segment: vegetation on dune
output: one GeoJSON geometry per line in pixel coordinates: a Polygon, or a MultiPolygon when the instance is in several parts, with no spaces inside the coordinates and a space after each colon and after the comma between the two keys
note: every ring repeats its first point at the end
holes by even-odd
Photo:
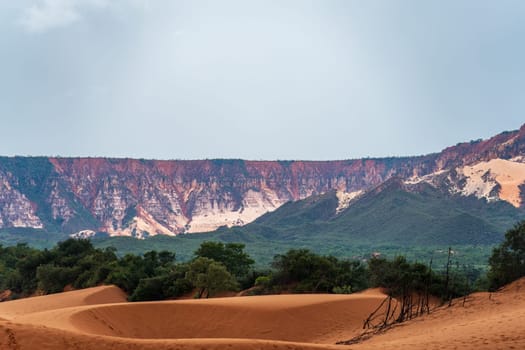
{"type": "Polygon", "coordinates": [[[350,293],[362,290],[367,288],[367,272],[364,264],[359,261],[340,260],[332,256],[324,256],[316,254],[306,249],[293,249],[284,254],[279,254],[275,256],[272,264],[273,271],[266,277],[265,287],[262,291],[267,293],[276,292],[287,290],[294,292],[350,293]]]}
{"type": "Polygon", "coordinates": [[[219,292],[229,290],[236,290],[238,285],[236,280],[223,264],[212,259],[204,257],[198,257],[189,264],[189,268],[186,277],[198,291],[196,295],[197,298],[202,298],[205,294],[206,298],[214,295],[219,292]]]}
{"type": "Polygon", "coordinates": [[[210,242],[206,241],[201,244],[194,254],[196,257],[212,259],[214,261],[223,264],[227,270],[237,278],[242,278],[248,274],[252,265],[254,264],[254,260],[244,251],[244,244],[234,243],[210,242]]]}
{"type": "Polygon", "coordinates": [[[113,248],[95,248],[89,240],[68,239],[49,250],[38,250],[23,244],[10,247],[0,247],[0,290],[10,289],[14,298],[38,294],[60,292],[68,288],[83,288],[106,284],[115,284],[128,293],[130,301],[160,300],[178,297],[193,292],[195,298],[212,297],[224,291],[235,291],[246,288],[248,294],[301,293],[351,293],[375,286],[387,288],[396,297],[401,283],[409,279],[415,286],[423,283],[421,279],[428,279],[430,275],[434,281],[431,292],[441,297],[461,295],[469,291],[477,274],[466,274],[464,270],[455,268],[447,293],[444,292],[442,272],[430,272],[425,265],[408,262],[403,256],[392,260],[381,258],[370,258],[367,263],[359,260],[340,259],[327,255],[320,255],[306,249],[293,249],[283,254],[277,254],[270,267],[265,270],[254,270],[253,261],[244,250],[244,245],[236,243],[225,244],[216,242],[204,242],[195,252],[191,261],[175,263],[175,253],[166,251],[149,251],[142,255],[127,254],[121,257],[117,256],[113,248]]]}
{"type": "Polygon", "coordinates": [[[14,297],[28,296],[37,293],[53,293],[60,292],[67,288],[83,288],[106,284],[115,284],[128,293],[130,301],[149,300],[158,300],[177,297],[197,289],[196,297],[209,297],[223,291],[238,289],[239,282],[249,278],[253,260],[243,251],[244,244],[226,244],[211,242],[203,243],[195,253],[194,259],[188,262],[175,264],[175,253],[167,251],[149,251],[141,255],[127,254],[121,257],[116,256],[114,248],[95,248],[89,240],[77,239],[69,239],[57,244],[54,248],[41,250],[31,248],[24,244],[8,247],[0,247],[0,290],[11,290],[14,297]]]}
{"type": "Polygon", "coordinates": [[[506,232],[504,241],[494,249],[489,261],[490,269],[488,275],[491,290],[494,290],[523,276],[525,276],[525,220],[518,223],[511,229],[506,232]]]}
{"type": "Polygon", "coordinates": [[[525,221],[521,221],[507,232],[504,241],[494,249],[489,261],[490,268],[487,275],[481,269],[459,263],[452,249],[448,248],[446,264],[437,263],[431,259],[424,263],[409,260],[403,256],[385,258],[377,254],[365,259],[343,259],[328,255],[317,254],[307,249],[291,249],[284,253],[275,255],[271,265],[265,269],[254,268],[254,262],[241,243],[202,242],[189,261],[176,262],[174,252],[153,250],[142,254],[127,254],[119,257],[113,247],[95,248],[90,240],[68,239],[50,249],[39,250],[23,244],[7,247],[0,246],[0,291],[10,289],[14,298],[43,293],[54,293],[70,288],[82,288],[106,284],[115,284],[128,293],[130,301],[167,299],[177,297],[193,292],[196,298],[211,297],[225,291],[235,291],[246,288],[248,294],[299,293],[351,293],[371,287],[383,287],[391,297],[407,301],[409,305],[413,305],[413,295],[423,296],[427,299],[417,299],[418,313],[428,307],[428,295],[434,295],[445,301],[478,290],[495,289],[525,275],[525,221]]]}

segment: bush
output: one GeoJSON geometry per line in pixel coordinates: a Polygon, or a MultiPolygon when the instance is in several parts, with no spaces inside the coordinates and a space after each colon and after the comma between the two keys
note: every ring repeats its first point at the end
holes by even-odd
{"type": "Polygon", "coordinates": [[[207,298],[221,291],[236,290],[238,286],[237,282],[233,276],[228,271],[225,266],[211,259],[203,257],[199,257],[189,264],[189,269],[185,277],[198,289],[197,298],[201,298],[206,292],[206,298],[207,298]]]}
{"type": "Polygon", "coordinates": [[[506,232],[504,241],[498,247],[494,248],[493,252],[489,260],[489,266],[490,268],[488,276],[490,289],[494,290],[519,278],[525,276],[525,220],[518,223],[511,229],[506,232]]]}
{"type": "Polygon", "coordinates": [[[72,284],[76,277],[78,273],[78,268],[70,267],[60,267],[49,264],[37,267],[36,275],[38,280],[38,288],[47,293],[55,293],[63,291],[65,286],[72,284]]]}
{"type": "Polygon", "coordinates": [[[332,292],[335,294],[350,294],[352,293],[352,289],[350,285],[346,285],[344,286],[337,286],[333,288],[332,292]]]}
{"type": "Polygon", "coordinates": [[[129,298],[130,301],[145,301],[160,300],[165,299],[164,291],[164,287],[166,276],[160,276],[156,277],[146,278],[140,280],[137,287],[129,298]]]}
{"type": "Polygon", "coordinates": [[[305,249],[296,250],[292,249],[283,255],[276,255],[272,265],[275,270],[271,284],[278,289],[287,288],[294,285],[294,292],[315,292],[332,293],[335,287],[353,286],[352,291],[353,292],[367,288],[366,268],[359,261],[339,260],[332,256],[322,256],[305,249]]]}
{"type": "Polygon", "coordinates": [[[239,280],[243,279],[249,272],[255,261],[244,251],[245,245],[238,243],[229,243],[225,244],[221,242],[206,241],[201,244],[197,251],[195,251],[196,258],[203,257],[211,259],[224,265],[229,272],[239,280]]]}

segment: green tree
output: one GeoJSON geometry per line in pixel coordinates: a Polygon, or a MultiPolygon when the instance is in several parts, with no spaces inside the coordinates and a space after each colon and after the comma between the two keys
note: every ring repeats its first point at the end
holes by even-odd
{"type": "Polygon", "coordinates": [[[189,292],[194,288],[192,283],[186,279],[186,274],[188,270],[188,264],[178,264],[172,271],[152,277],[144,278],[140,279],[138,285],[133,292],[129,299],[131,301],[143,301],[160,300],[170,298],[177,297],[189,292]]]}
{"type": "Polygon", "coordinates": [[[31,248],[25,244],[17,244],[19,245],[4,248],[0,247],[0,262],[1,270],[0,281],[0,290],[10,289],[16,296],[24,296],[33,293],[37,287],[36,268],[40,265],[48,263],[51,258],[48,250],[41,251],[31,248]]]}
{"type": "Polygon", "coordinates": [[[16,270],[11,277],[10,288],[15,290],[15,292],[20,293],[24,295],[28,295],[32,293],[36,290],[38,284],[37,273],[37,268],[42,265],[50,263],[54,258],[53,253],[47,250],[41,251],[30,249],[26,250],[24,246],[18,246],[15,254],[17,255],[16,270]]]}
{"type": "Polygon", "coordinates": [[[146,279],[169,274],[175,269],[174,259],[176,254],[170,252],[164,251],[159,252],[155,251],[147,251],[142,257],[137,255],[127,254],[117,261],[113,262],[110,267],[111,271],[108,275],[106,282],[115,284],[131,295],[132,295],[142,279],[146,279]]]}
{"type": "Polygon", "coordinates": [[[129,298],[130,301],[146,301],[161,300],[166,298],[164,292],[164,288],[166,276],[156,276],[152,277],[140,279],[138,284],[133,293],[129,298]]]}
{"type": "Polygon", "coordinates": [[[64,241],[58,243],[56,247],[52,249],[52,253],[55,255],[54,259],[55,265],[60,266],[69,267],[73,267],[77,265],[78,261],[84,257],[89,255],[93,253],[95,249],[92,244],[88,239],[75,239],[71,238],[64,241]]]}
{"type": "Polygon", "coordinates": [[[296,292],[324,292],[329,293],[333,292],[336,287],[342,288],[346,286],[346,290],[349,290],[348,286],[353,286],[349,289],[353,291],[361,290],[367,287],[366,272],[365,268],[361,263],[345,260],[339,260],[332,256],[324,256],[318,255],[306,249],[293,249],[282,255],[275,255],[272,266],[275,270],[273,274],[272,282],[276,286],[284,287],[293,286],[296,292]]]}
{"type": "Polygon", "coordinates": [[[65,286],[71,283],[75,278],[78,272],[78,269],[73,267],[64,267],[56,266],[52,264],[45,264],[47,265],[42,265],[37,268],[36,273],[37,278],[38,282],[38,288],[48,293],[55,293],[62,292],[65,286]]]}
{"type": "Polygon", "coordinates": [[[132,294],[141,279],[151,277],[145,272],[145,268],[142,257],[130,254],[127,254],[120,259],[112,264],[111,271],[108,276],[106,282],[117,285],[119,287],[129,294],[132,294]]]}
{"type": "Polygon", "coordinates": [[[95,249],[89,240],[79,239],[69,239],[59,243],[54,248],[49,251],[44,251],[40,257],[38,265],[32,263],[28,267],[36,272],[36,279],[38,284],[38,288],[47,293],[53,293],[62,291],[66,285],[70,285],[76,288],[84,288],[96,286],[102,283],[106,280],[112,269],[113,265],[118,259],[113,248],[99,249],[95,249]]]}
{"type": "Polygon", "coordinates": [[[498,247],[494,248],[493,252],[489,260],[489,265],[490,269],[488,274],[490,289],[494,290],[525,275],[525,220],[518,223],[511,229],[506,232],[504,241],[498,247]]]}
{"type": "Polygon", "coordinates": [[[105,282],[112,269],[112,264],[118,260],[118,259],[115,253],[115,248],[111,247],[103,249],[93,249],[90,254],[79,259],[75,267],[79,270],[72,284],[76,288],[86,288],[96,286],[105,282]]]}
{"type": "Polygon", "coordinates": [[[248,273],[255,261],[244,251],[245,245],[238,243],[229,243],[225,244],[221,242],[206,241],[202,243],[198,249],[194,253],[196,257],[203,257],[215,260],[215,261],[223,264],[229,272],[239,280],[244,278],[248,273]]]}
{"type": "Polygon", "coordinates": [[[198,289],[197,298],[202,298],[205,294],[207,298],[221,291],[236,290],[238,286],[237,282],[224,265],[212,259],[204,257],[200,257],[189,263],[189,269],[185,277],[198,289]]]}

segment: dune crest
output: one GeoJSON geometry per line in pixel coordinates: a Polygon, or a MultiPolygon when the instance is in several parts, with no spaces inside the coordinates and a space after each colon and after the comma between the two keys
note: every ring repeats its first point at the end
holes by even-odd
{"type": "Polygon", "coordinates": [[[72,347],[59,344],[79,343],[81,349],[117,349],[121,348],[140,349],[162,349],[166,347],[177,349],[223,348],[242,349],[302,349],[341,348],[332,344],[348,334],[358,334],[363,320],[386,296],[377,290],[349,295],[282,295],[221,298],[202,300],[187,300],[133,303],[126,302],[124,293],[113,285],[13,301],[0,304],[0,315],[10,321],[0,321],[0,332],[9,333],[16,342],[17,349],[33,349],[36,343],[39,349],[64,349],[72,347]]]}
{"type": "Polygon", "coordinates": [[[126,295],[122,290],[115,286],[101,286],[90,288],[65,292],[10,301],[0,303],[0,317],[7,319],[11,319],[19,316],[33,313],[66,308],[68,307],[79,306],[126,302],[126,295]]]}
{"type": "Polygon", "coordinates": [[[250,297],[223,298],[204,300],[195,300],[103,305],[80,310],[70,316],[70,322],[79,332],[128,338],[151,339],[215,338],[244,338],[316,343],[334,343],[341,337],[350,332],[355,333],[359,332],[363,321],[374,308],[386,297],[380,294],[365,295],[355,294],[353,295],[281,295],[250,297]],[[131,326],[129,320],[135,320],[131,326]]]}
{"type": "Polygon", "coordinates": [[[352,349],[361,350],[384,349],[525,349],[525,326],[522,322],[525,317],[525,278],[511,284],[496,293],[474,293],[464,300],[455,300],[453,307],[441,307],[429,315],[415,319],[362,343],[349,346],[334,345],[336,341],[348,339],[360,333],[363,321],[386,296],[378,289],[350,295],[281,295],[153,302],[127,303],[123,292],[114,286],[99,287],[58,294],[0,303],[0,329],[0,349],[29,349],[56,350],[69,349],[102,350],[117,349],[148,350],[184,349],[188,350],[207,349],[352,349]]]}

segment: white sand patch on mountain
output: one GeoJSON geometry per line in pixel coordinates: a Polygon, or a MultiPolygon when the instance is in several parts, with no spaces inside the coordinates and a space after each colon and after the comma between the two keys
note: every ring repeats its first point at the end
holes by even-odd
{"type": "Polygon", "coordinates": [[[339,191],[335,192],[338,199],[338,206],[336,209],[336,213],[340,213],[340,212],[349,207],[350,203],[355,199],[362,195],[365,192],[361,190],[359,191],[349,192],[339,191]]]}
{"type": "Polygon", "coordinates": [[[212,231],[223,225],[228,227],[245,225],[255,220],[266,213],[276,209],[284,203],[274,192],[268,190],[261,192],[248,190],[242,202],[242,207],[235,211],[228,208],[221,208],[217,206],[208,209],[205,213],[193,216],[192,220],[189,225],[188,233],[212,231]]]}
{"type": "Polygon", "coordinates": [[[482,162],[472,166],[468,166],[458,169],[458,173],[463,174],[467,180],[465,187],[460,191],[465,195],[475,195],[479,198],[486,198],[488,201],[494,199],[492,191],[496,185],[501,186],[498,195],[499,199],[504,200],[516,207],[521,206],[521,194],[519,186],[525,183],[525,165],[524,163],[501,159],[494,159],[487,162],[482,162]]]}
{"type": "Polygon", "coordinates": [[[415,175],[408,179],[403,182],[408,185],[417,184],[423,182],[431,183],[432,184],[434,179],[439,175],[440,175],[449,171],[450,170],[439,170],[439,171],[429,174],[423,176],[419,176],[415,175]]]}
{"type": "Polygon", "coordinates": [[[172,236],[176,236],[176,231],[169,228],[158,222],[153,216],[140,206],[137,206],[137,216],[134,217],[129,225],[123,228],[114,229],[111,225],[105,228],[106,232],[111,236],[131,236],[142,239],[148,236],[154,236],[158,234],[172,236]]]}

